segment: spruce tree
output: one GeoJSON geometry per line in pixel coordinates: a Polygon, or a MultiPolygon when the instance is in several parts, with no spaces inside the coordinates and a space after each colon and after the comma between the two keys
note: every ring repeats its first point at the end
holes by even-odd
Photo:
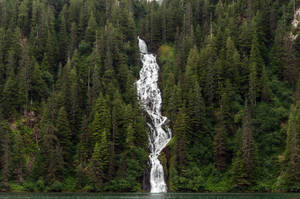
{"type": "Polygon", "coordinates": [[[130,123],[126,130],[127,132],[126,140],[126,144],[127,148],[132,149],[135,147],[134,140],[135,139],[134,136],[135,133],[133,128],[131,124],[130,123]]]}
{"type": "Polygon", "coordinates": [[[63,175],[64,161],[62,148],[60,145],[60,141],[56,135],[56,133],[55,135],[56,129],[54,125],[53,126],[52,115],[51,110],[48,108],[52,106],[50,101],[49,104],[45,104],[43,105],[42,114],[42,118],[40,122],[42,138],[41,139],[41,156],[42,156],[38,163],[39,163],[43,166],[40,167],[41,171],[35,171],[44,175],[49,184],[53,183],[56,180],[61,180],[63,175]]]}
{"type": "Polygon", "coordinates": [[[60,24],[59,31],[59,35],[58,39],[59,43],[59,61],[63,63],[65,63],[67,59],[68,53],[69,38],[68,37],[67,26],[68,26],[66,18],[67,6],[65,5],[62,10],[59,17],[60,24]]]}
{"type": "Polygon", "coordinates": [[[90,175],[91,175],[94,182],[95,187],[97,191],[102,191],[103,189],[103,183],[105,182],[108,163],[108,156],[109,148],[106,131],[104,130],[101,134],[100,142],[96,142],[90,163],[91,165],[90,175]]]}
{"type": "Polygon", "coordinates": [[[93,44],[94,40],[95,42],[96,34],[97,24],[93,13],[91,13],[89,17],[87,29],[86,27],[85,38],[85,39],[89,44],[93,44]]]}
{"type": "Polygon", "coordinates": [[[256,161],[255,143],[254,139],[252,126],[251,122],[251,113],[249,109],[248,108],[247,102],[246,100],[246,105],[245,107],[243,120],[242,133],[242,156],[243,164],[245,168],[247,179],[251,185],[252,183],[253,185],[255,178],[255,159],[256,161]]]}
{"type": "Polygon", "coordinates": [[[219,114],[218,122],[215,128],[214,145],[214,155],[216,163],[216,168],[221,171],[224,171],[226,168],[227,164],[226,160],[227,161],[226,137],[227,135],[225,126],[224,121],[222,109],[221,112],[219,114]]]}
{"type": "Polygon", "coordinates": [[[11,72],[4,86],[3,92],[2,95],[2,112],[5,117],[8,118],[12,116],[16,113],[18,106],[18,100],[17,89],[17,85],[16,81],[13,76],[15,75],[11,72]]]}
{"type": "Polygon", "coordinates": [[[8,191],[10,190],[9,179],[10,181],[11,172],[10,167],[11,169],[11,155],[10,146],[11,142],[10,137],[10,130],[9,125],[7,121],[1,121],[0,127],[1,137],[1,141],[0,143],[2,155],[1,156],[1,165],[2,169],[1,170],[2,182],[1,191],[8,191]]]}
{"type": "Polygon", "coordinates": [[[174,125],[174,135],[176,138],[176,151],[177,155],[178,167],[179,168],[183,169],[186,164],[187,158],[187,143],[188,145],[187,135],[188,135],[190,130],[188,124],[189,119],[185,112],[185,109],[181,108],[178,113],[176,119],[176,121],[174,125]]]}
{"type": "Polygon", "coordinates": [[[240,139],[238,137],[239,142],[235,157],[232,164],[233,184],[233,189],[241,191],[249,190],[250,187],[255,184],[256,176],[255,167],[256,169],[256,149],[253,134],[250,112],[248,106],[246,99],[243,120],[240,139]]]}
{"type": "Polygon", "coordinates": [[[258,71],[259,69],[264,67],[264,62],[261,56],[257,35],[258,34],[254,34],[252,42],[250,57],[249,62],[249,96],[251,105],[255,106],[256,104],[256,100],[258,96],[259,91],[258,76],[258,71]]]}
{"type": "Polygon", "coordinates": [[[59,110],[56,122],[56,129],[57,133],[56,134],[59,141],[60,145],[62,148],[62,153],[64,160],[65,164],[69,166],[72,165],[72,134],[69,122],[67,115],[67,113],[64,107],[61,107],[59,110]]]}
{"type": "Polygon", "coordinates": [[[235,46],[234,42],[232,41],[231,37],[228,37],[226,43],[226,52],[225,71],[224,71],[226,75],[225,78],[228,78],[232,80],[235,84],[239,86],[240,80],[240,73],[239,75],[240,67],[240,55],[238,51],[235,46]]]}
{"type": "Polygon", "coordinates": [[[108,111],[107,105],[103,95],[101,92],[95,104],[94,109],[94,115],[93,120],[91,124],[90,129],[91,134],[95,139],[96,142],[100,142],[101,136],[101,132],[104,131],[109,132],[111,128],[110,129],[111,123],[111,119],[110,115],[108,111]]]}
{"type": "Polygon", "coordinates": [[[300,159],[299,155],[300,147],[300,110],[299,101],[294,105],[292,105],[291,109],[288,123],[287,136],[287,140],[285,152],[285,167],[284,181],[286,186],[286,190],[295,192],[300,190],[299,182],[300,178],[300,159]]]}
{"type": "Polygon", "coordinates": [[[43,73],[41,69],[39,64],[34,60],[33,63],[34,65],[32,70],[31,77],[30,93],[31,99],[33,99],[38,102],[42,100],[40,99],[44,99],[49,95],[49,91],[46,83],[43,78],[43,73]]]}

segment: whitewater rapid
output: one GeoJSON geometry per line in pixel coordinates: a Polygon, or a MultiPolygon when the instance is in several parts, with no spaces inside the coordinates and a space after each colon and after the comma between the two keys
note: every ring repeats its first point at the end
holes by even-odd
{"type": "Polygon", "coordinates": [[[150,153],[149,157],[151,165],[150,177],[151,193],[167,192],[167,187],[165,182],[164,175],[163,167],[159,161],[158,157],[161,152],[171,139],[171,131],[166,124],[167,117],[162,116],[161,111],[162,98],[161,97],[161,92],[158,86],[159,71],[159,67],[156,61],[156,57],[152,54],[148,53],[147,46],[143,40],[138,37],[141,60],[143,65],[142,69],[140,71],[140,78],[137,82],[137,92],[139,99],[140,105],[147,113],[150,117],[151,121],[146,124],[149,126],[149,132],[148,136],[149,142],[150,153]]]}

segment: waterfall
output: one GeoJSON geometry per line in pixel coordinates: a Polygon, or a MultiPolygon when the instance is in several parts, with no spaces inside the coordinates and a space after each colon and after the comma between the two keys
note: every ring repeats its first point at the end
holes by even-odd
{"type": "Polygon", "coordinates": [[[298,38],[299,32],[300,16],[300,8],[298,8],[294,13],[294,20],[293,18],[291,25],[292,23],[292,30],[289,35],[289,38],[293,41],[294,41],[298,38]]]}
{"type": "Polygon", "coordinates": [[[158,157],[161,152],[170,140],[171,138],[171,132],[169,128],[165,125],[167,118],[161,115],[161,106],[162,102],[161,93],[158,84],[159,71],[159,67],[156,61],[156,57],[152,54],[148,53],[147,46],[143,40],[138,37],[139,43],[140,54],[143,65],[142,69],[140,71],[140,78],[137,82],[137,92],[139,99],[141,107],[145,110],[150,117],[151,121],[146,124],[149,126],[149,132],[148,136],[149,142],[150,153],[149,157],[151,165],[150,180],[151,189],[151,193],[158,193],[167,191],[167,187],[164,178],[164,174],[163,167],[159,161],[158,157]]]}

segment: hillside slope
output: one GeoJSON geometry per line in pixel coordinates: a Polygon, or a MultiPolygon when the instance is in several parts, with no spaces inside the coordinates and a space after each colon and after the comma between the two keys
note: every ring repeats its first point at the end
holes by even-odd
{"type": "Polygon", "coordinates": [[[157,60],[160,67],[159,87],[162,92],[162,115],[167,116],[173,137],[159,158],[163,166],[168,191],[202,192],[253,191],[300,191],[300,83],[299,79],[300,49],[299,24],[296,28],[297,13],[300,2],[287,0],[228,0],[163,0],[160,6],[156,1],[124,0],[1,0],[0,5],[0,151],[0,191],[96,191],[127,192],[146,191],[150,189],[149,177],[148,118],[139,105],[136,84],[141,66],[137,36],[145,40],[151,53],[157,54],[157,60]]]}

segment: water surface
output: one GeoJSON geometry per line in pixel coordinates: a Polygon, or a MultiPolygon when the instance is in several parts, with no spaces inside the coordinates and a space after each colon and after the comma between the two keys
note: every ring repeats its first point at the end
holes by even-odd
{"type": "Polygon", "coordinates": [[[107,193],[103,194],[83,193],[19,193],[0,193],[0,199],[300,199],[300,194],[286,193],[260,193],[248,194],[228,193],[224,194],[202,193],[164,193],[160,194],[142,193],[110,193],[112,194],[107,193]]]}

